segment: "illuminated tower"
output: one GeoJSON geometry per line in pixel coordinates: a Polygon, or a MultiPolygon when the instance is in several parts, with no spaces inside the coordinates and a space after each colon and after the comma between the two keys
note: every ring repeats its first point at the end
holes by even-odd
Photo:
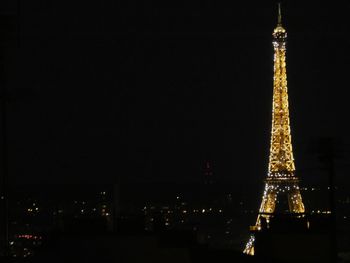
{"type": "MultiPolygon", "coordinates": [[[[254,231],[259,231],[263,220],[269,223],[270,218],[277,213],[284,213],[286,212],[291,214],[304,213],[305,210],[299,188],[299,180],[295,173],[295,167],[292,148],[290,122],[289,118],[288,97],[287,85],[286,62],[286,45],[287,33],[282,24],[281,10],[279,4],[278,13],[278,23],[273,32],[274,64],[273,99],[272,120],[271,140],[269,161],[267,178],[265,180],[265,186],[257,220],[255,226],[250,228],[254,231]],[[287,201],[287,205],[283,207],[283,201],[287,201]]],[[[252,235],[243,252],[254,256],[254,235],[252,235]]]]}

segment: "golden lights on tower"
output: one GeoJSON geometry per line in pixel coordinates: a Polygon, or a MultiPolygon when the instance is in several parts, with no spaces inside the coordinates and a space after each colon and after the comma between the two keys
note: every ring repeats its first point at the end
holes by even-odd
{"type": "MultiPolygon", "coordinates": [[[[292,146],[288,98],[286,63],[286,47],[287,33],[282,24],[282,18],[280,5],[278,5],[278,20],[277,27],[273,30],[272,37],[273,35],[274,62],[272,123],[268,174],[265,183],[265,187],[256,223],[252,228],[256,231],[261,230],[261,218],[263,217],[268,222],[273,214],[276,210],[276,206],[279,195],[283,194],[287,196],[289,212],[295,214],[300,213],[304,213],[305,209],[302,200],[299,187],[299,180],[295,175],[295,167],[292,146]]],[[[255,238],[252,234],[243,252],[254,256],[254,244],[255,238]]]]}

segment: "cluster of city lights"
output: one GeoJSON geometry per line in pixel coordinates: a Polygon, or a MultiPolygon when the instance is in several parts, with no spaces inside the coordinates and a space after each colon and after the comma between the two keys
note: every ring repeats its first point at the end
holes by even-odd
{"type": "Polygon", "coordinates": [[[41,240],[42,238],[43,237],[39,236],[28,234],[21,234],[16,236],[17,238],[21,238],[33,240],[41,240]]]}

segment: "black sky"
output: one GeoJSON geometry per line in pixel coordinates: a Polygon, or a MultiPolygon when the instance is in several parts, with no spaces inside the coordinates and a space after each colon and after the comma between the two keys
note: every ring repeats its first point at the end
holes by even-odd
{"type": "MultiPolygon", "coordinates": [[[[268,156],[272,98],[273,56],[271,34],[277,19],[276,4],[263,1],[258,4],[246,1],[219,4],[215,1],[188,1],[174,5],[147,1],[143,4],[129,1],[87,1],[83,4],[72,1],[34,1],[21,1],[19,8],[11,1],[2,8],[2,21],[11,21],[10,28],[15,29],[14,41],[5,47],[6,86],[9,93],[8,118],[10,177],[17,182],[114,182],[118,179],[129,181],[166,181],[183,182],[200,180],[204,160],[212,160],[217,181],[261,180],[266,174],[268,156]]],[[[349,140],[348,105],[350,45],[348,17],[350,3],[298,3],[290,1],[283,3],[283,20],[288,33],[287,63],[292,132],[297,167],[303,175],[318,179],[317,160],[308,150],[311,141],[323,136],[330,136],[342,139],[346,144],[349,140]]],[[[346,177],[344,172],[349,163],[345,157],[338,165],[341,179],[346,177]]]]}

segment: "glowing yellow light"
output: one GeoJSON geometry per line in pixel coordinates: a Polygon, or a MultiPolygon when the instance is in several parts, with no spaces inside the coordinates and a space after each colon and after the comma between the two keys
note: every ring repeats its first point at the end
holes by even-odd
{"type": "MultiPolygon", "coordinates": [[[[273,31],[274,63],[273,88],[272,121],[269,162],[268,167],[268,174],[265,182],[265,186],[261,204],[256,222],[256,228],[252,230],[261,230],[261,217],[268,221],[270,214],[274,214],[278,201],[278,197],[282,192],[287,196],[289,209],[289,213],[304,213],[305,210],[299,187],[299,180],[295,175],[295,166],[292,145],[289,110],[286,64],[286,47],[287,31],[282,27],[280,8],[279,9],[279,17],[277,26],[273,31]]],[[[251,236],[244,250],[245,254],[254,255],[254,236],[251,236]]]]}

